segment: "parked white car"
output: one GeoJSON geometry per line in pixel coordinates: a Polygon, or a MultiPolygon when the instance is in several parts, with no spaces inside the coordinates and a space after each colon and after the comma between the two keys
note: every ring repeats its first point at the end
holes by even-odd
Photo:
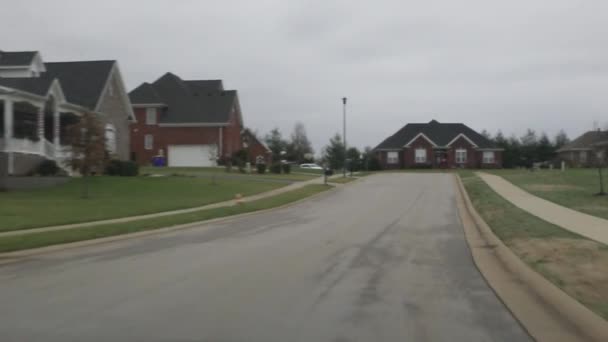
{"type": "Polygon", "coordinates": [[[308,163],[306,164],[302,164],[298,167],[305,169],[323,170],[324,169],[320,166],[316,164],[312,163],[308,163]]]}

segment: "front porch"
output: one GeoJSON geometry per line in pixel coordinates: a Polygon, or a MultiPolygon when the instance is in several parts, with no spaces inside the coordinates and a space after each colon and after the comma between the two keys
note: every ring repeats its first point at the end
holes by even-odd
{"type": "Polygon", "coordinates": [[[65,168],[66,147],[61,143],[65,142],[66,127],[79,119],[76,113],[60,111],[60,107],[55,101],[52,95],[45,99],[28,98],[17,94],[0,95],[0,152],[5,155],[2,159],[4,162],[0,164],[3,169],[0,173],[6,173],[10,175],[24,174],[24,169],[34,166],[16,165],[26,159],[31,164],[36,164],[36,157],[41,161],[45,159],[56,161],[60,167],[65,168]]]}

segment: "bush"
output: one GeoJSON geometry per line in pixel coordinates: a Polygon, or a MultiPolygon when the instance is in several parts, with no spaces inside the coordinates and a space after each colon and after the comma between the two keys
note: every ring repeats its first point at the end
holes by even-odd
{"type": "Polygon", "coordinates": [[[281,173],[281,164],[279,163],[273,163],[270,168],[270,170],[272,173],[279,174],[281,173]]]}
{"type": "Polygon", "coordinates": [[[283,173],[288,174],[290,173],[291,169],[291,165],[289,164],[284,164],[283,163],[282,168],[283,173]]]}
{"type": "Polygon", "coordinates": [[[382,170],[382,165],[377,157],[376,158],[375,156],[370,158],[368,167],[370,171],[378,171],[382,170]]]}
{"type": "Polygon", "coordinates": [[[44,160],[38,167],[36,173],[42,176],[50,176],[57,175],[60,170],[57,164],[54,160],[44,160]]]}
{"type": "Polygon", "coordinates": [[[105,174],[112,176],[137,176],[139,173],[139,168],[138,164],[132,161],[111,160],[107,165],[105,169],[105,174]]]}
{"type": "Polygon", "coordinates": [[[266,164],[257,164],[256,166],[257,170],[257,173],[260,174],[264,174],[266,171],[266,164]]]}

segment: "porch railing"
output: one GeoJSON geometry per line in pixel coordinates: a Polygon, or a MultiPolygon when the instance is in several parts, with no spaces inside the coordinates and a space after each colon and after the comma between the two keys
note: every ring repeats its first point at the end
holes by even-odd
{"type": "Polygon", "coordinates": [[[47,158],[54,159],[56,155],[55,147],[54,144],[49,141],[45,139],[44,138],[43,144],[44,142],[44,153],[47,158]]]}
{"type": "Polygon", "coordinates": [[[12,138],[10,139],[4,139],[4,151],[20,153],[37,154],[41,154],[43,142],[39,141],[35,141],[27,139],[12,138]]]}

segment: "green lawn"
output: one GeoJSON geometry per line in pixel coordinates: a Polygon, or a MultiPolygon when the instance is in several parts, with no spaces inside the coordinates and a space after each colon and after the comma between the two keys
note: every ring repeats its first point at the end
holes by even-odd
{"type": "Polygon", "coordinates": [[[468,170],[464,170],[459,172],[464,185],[468,193],[473,204],[482,217],[491,228],[497,236],[507,244],[514,238],[533,238],[556,237],[579,238],[579,236],[534,216],[518,208],[493,191],[482,179],[474,175],[472,171],[468,170]]]}
{"type": "Polygon", "coordinates": [[[466,190],[475,208],[497,236],[523,260],[535,270],[557,286],[601,316],[608,320],[608,273],[597,271],[604,268],[608,260],[608,246],[589,240],[536,217],[516,207],[492,190],[485,182],[468,170],[464,170],[459,172],[466,190]]]}
{"type": "Polygon", "coordinates": [[[307,185],[301,188],[270,197],[234,206],[203,210],[187,213],[121,223],[100,225],[83,228],[61,230],[0,238],[0,252],[7,252],[34,248],[78,241],[86,240],[155,229],[234,215],[272,208],[290,203],[330,189],[332,186],[316,185],[307,185]]]}
{"type": "Polygon", "coordinates": [[[292,172],[299,173],[307,173],[313,175],[323,175],[323,170],[314,169],[302,168],[298,167],[300,166],[292,166],[292,172]]]}
{"type": "Polygon", "coordinates": [[[282,187],[286,183],[252,181],[248,180],[218,179],[216,185],[211,184],[211,180],[207,178],[179,177],[90,177],[90,199],[80,199],[82,179],[75,178],[66,184],[51,188],[13,192],[0,192],[0,231],[5,231],[123,217],[198,206],[231,199],[238,193],[246,196],[282,187]]]}
{"type": "MultiPolygon", "coordinates": [[[[140,174],[180,175],[181,176],[206,177],[211,177],[214,175],[219,178],[224,177],[249,179],[254,178],[274,180],[297,181],[303,181],[315,178],[318,175],[314,173],[306,174],[293,173],[285,174],[275,174],[267,171],[265,174],[259,174],[253,170],[252,174],[241,173],[234,167],[231,172],[227,172],[225,168],[209,167],[141,167],[140,174]]],[[[296,168],[291,170],[296,173],[296,168]]]]}
{"type": "Polygon", "coordinates": [[[332,183],[336,183],[343,184],[351,182],[357,179],[358,178],[350,177],[337,177],[329,179],[328,178],[328,182],[332,183]]]}
{"type": "MultiPolygon", "coordinates": [[[[501,176],[514,184],[535,195],[564,206],[592,215],[608,219],[608,196],[592,196],[599,191],[598,169],[570,169],[563,172],[556,170],[543,170],[532,172],[524,170],[497,170],[492,172],[501,176]]],[[[608,171],[604,170],[604,175],[608,184],[608,171]]],[[[605,190],[608,191],[608,185],[605,190]]]]}

